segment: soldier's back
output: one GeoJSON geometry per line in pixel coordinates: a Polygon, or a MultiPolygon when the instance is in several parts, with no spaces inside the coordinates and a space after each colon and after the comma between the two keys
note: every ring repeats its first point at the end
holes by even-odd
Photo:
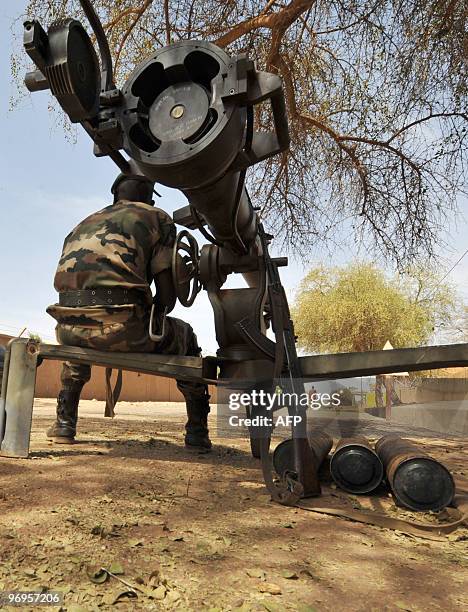
{"type": "MultiPolygon", "coordinates": [[[[122,200],[89,216],[77,225],[65,239],[54,282],[55,289],[61,294],[84,290],[122,288],[142,296],[138,301],[151,305],[152,297],[150,286],[154,275],[170,266],[176,230],[170,215],[159,209],[147,204],[122,200]]],[[[88,305],[81,307],[76,304],[71,308],[57,304],[48,307],[47,312],[62,324],[82,325],[110,323],[117,320],[123,322],[130,314],[124,306],[110,306],[98,303],[94,306],[88,305]]]]}
{"type": "Polygon", "coordinates": [[[148,263],[159,255],[160,265],[167,268],[169,260],[168,254],[163,251],[172,247],[175,230],[172,220],[164,211],[143,203],[135,202],[121,201],[91,215],[78,224],[66,238],[55,277],[54,286],[60,292],[78,289],[119,286],[129,289],[149,290],[149,283],[153,280],[149,277],[148,263]]]}

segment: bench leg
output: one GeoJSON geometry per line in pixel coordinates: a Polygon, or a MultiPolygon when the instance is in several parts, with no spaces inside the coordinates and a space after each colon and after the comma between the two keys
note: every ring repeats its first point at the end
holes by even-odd
{"type": "MultiPolygon", "coordinates": [[[[5,390],[5,397],[2,402],[4,415],[4,432],[1,447],[1,455],[12,457],[28,457],[36,376],[38,347],[36,343],[19,340],[10,342],[9,351],[9,360],[3,376],[2,395],[5,390]]],[[[0,421],[2,408],[0,405],[0,421]]]]}
{"type": "Polygon", "coordinates": [[[4,360],[2,378],[2,382],[0,398],[0,446],[4,436],[6,416],[5,409],[5,402],[7,385],[10,353],[9,347],[7,349],[4,356],[4,360]]]}

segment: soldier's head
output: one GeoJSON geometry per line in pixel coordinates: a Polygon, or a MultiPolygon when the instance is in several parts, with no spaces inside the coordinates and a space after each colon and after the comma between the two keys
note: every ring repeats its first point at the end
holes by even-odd
{"type": "Polygon", "coordinates": [[[120,200],[126,200],[146,203],[151,205],[154,204],[153,196],[154,186],[154,182],[141,175],[129,174],[128,175],[120,173],[112,185],[111,192],[114,197],[114,204],[120,200]]]}

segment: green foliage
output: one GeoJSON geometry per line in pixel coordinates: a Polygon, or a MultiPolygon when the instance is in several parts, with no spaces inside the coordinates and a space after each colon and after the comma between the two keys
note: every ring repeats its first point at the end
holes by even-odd
{"type": "Polygon", "coordinates": [[[343,352],[381,350],[388,339],[395,348],[416,346],[426,343],[437,327],[450,324],[456,305],[456,297],[453,289],[447,284],[438,284],[434,274],[420,270],[413,271],[413,276],[387,277],[385,273],[372,264],[357,262],[343,268],[316,267],[309,272],[301,284],[293,310],[293,316],[300,347],[313,352],[343,352]]]}

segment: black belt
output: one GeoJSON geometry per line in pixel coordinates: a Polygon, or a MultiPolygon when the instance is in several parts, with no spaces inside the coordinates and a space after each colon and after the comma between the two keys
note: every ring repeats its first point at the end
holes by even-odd
{"type": "Polygon", "coordinates": [[[59,305],[66,307],[93,306],[106,306],[132,304],[150,305],[150,301],[148,295],[143,291],[136,289],[127,289],[119,287],[107,288],[101,287],[93,289],[73,290],[59,293],[59,305]]]}

